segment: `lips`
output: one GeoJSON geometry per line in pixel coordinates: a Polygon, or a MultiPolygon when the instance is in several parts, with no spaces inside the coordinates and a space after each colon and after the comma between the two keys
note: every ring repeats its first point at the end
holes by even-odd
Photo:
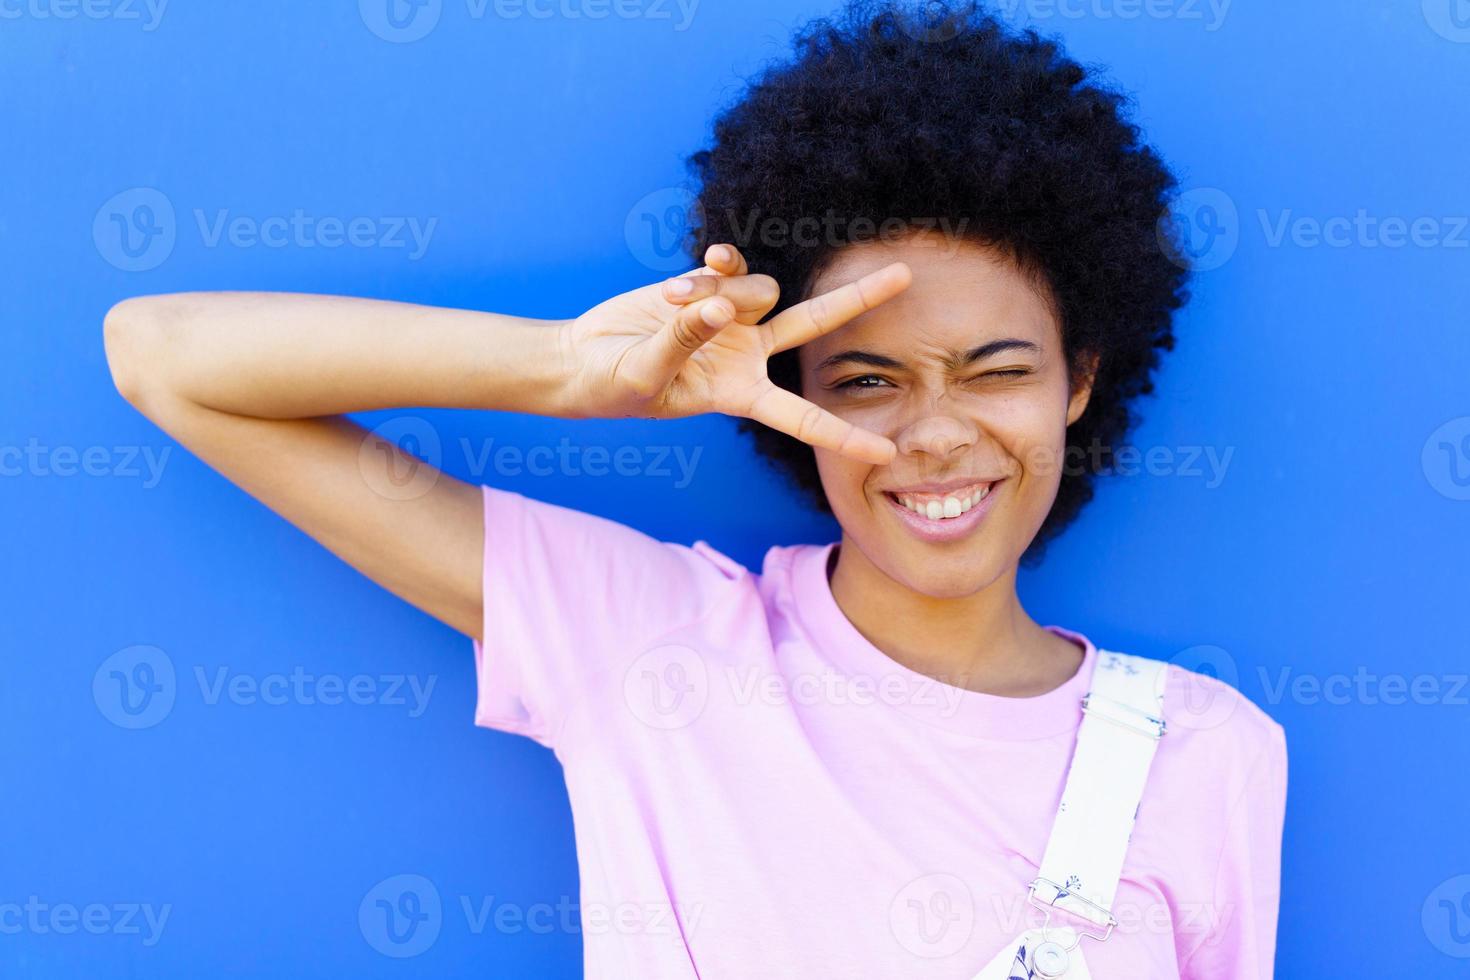
{"type": "Polygon", "coordinates": [[[942,520],[958,518],[985,499],[993,483],[974,483],[943,492],[902,491],[890,492],[891,497],[910,510],[930,520],[942,520]]]}
{"type": "Polygon", "coordinates": [[[920,539],[930,542],[941,542],[957,540],[973,532],[993,506],[996,495],[1003,480],[957,483],[883,492],[900,524],[920,539]]]}

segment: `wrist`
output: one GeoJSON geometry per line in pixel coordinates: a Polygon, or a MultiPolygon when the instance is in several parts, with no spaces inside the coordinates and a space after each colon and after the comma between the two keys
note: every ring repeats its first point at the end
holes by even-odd
{"type": "Polygon", "coordinates": [[[579,409],[575,389],[577,357],[574,347],[573,334],[575,319],[546,321],[545,332],[551,342],[547,365],[548,415],[561,418],[578,418],[586,414],[579,409]]]}

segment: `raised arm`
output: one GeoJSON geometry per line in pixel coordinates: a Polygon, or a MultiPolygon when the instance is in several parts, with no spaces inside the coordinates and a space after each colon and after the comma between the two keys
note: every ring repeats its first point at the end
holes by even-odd
{"type": "Polygon", "coordinates": [[[717,245],[682,293],[673,280],[621,295],[572,321],[544,321],[371,300],[296,294],[188,293],[127,299],[108,312],[104,328],[107,356],[118,391],[134,406],[217,470],[379,584],[469,636],[481,638],[481,566],[486,537],[478,488],[430,470],[423,494],[390,494],[364,475],[363,460],[425,467],[345,418],[342,413],[409,406],[475,408],[569,417],[675,417],[707,412],[748,415],[818,445],[881,463],[893,455],[890,441],[859,429],[772,385],[765,373],[766,357],[835,327],[908,287],[909,271],[900,264],[761,323],[778,299],[774,280],[749,274],[735,249],[717,245]]]}

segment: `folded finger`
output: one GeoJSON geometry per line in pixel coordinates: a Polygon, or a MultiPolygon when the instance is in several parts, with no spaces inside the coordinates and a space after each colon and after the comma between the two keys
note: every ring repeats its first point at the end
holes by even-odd
{"type": "Polygon", "coordinates": [[[676,305],[684,305],[716,295],[725,297],[733,303],[739,317],[752,321],[767,313],[779,300],[779,287],[773,277],[744,275],[734,276],[712,275],[689,275],[666,281],[663,285],[664,299],[676,305]]]}
{"type": "Polygon", "coordinates": [[[668,323],[636,347],[630,355],[627,369],[630,377],[641,388],[649,392],[660,391],[672,381],[689,357],[734,320],[735,312],[729,300],[723,297],[711,297],[680,308],[668,323]]]}
{"type": "Polygon", "coordinates": [[[705,260],[708,267],[724,275],[740,276],[748,274],[748,265],[742,253],[735,246],[727,244],[714,244],[706,251],[705,260]]]}

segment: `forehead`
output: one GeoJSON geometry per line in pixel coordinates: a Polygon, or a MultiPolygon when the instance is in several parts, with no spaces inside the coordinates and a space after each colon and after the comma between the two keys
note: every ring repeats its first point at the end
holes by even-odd
{"type": "Polygon", "coordinates": [[[939,354],[961,351],[1002,336],[1030,340],[1046,351],[1060,344],[1060,328],[1044,286],[1016,267],[1014,260],[990,246],[931,233],[893,241],[878,241],[851,246],[839,251],[813,283],[811,296],[837,288],[899,260],[910,265],[914,283],[904,293],[801,348],[802,364],[809,365],[839,349],[855,347],[939,354]]]}

